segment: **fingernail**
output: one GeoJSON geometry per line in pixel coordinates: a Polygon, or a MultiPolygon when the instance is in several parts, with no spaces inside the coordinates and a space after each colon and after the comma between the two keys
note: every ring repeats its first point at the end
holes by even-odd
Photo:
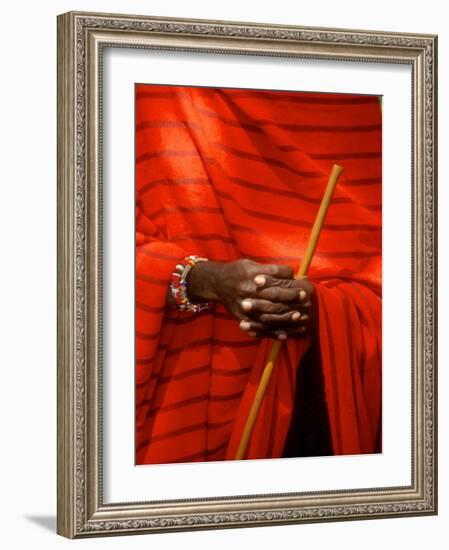
{"type": "Polygon", "coordinates": [[[307,294],[302,288],[299,292],[299,297],[301,301],[306,299],[307,294]]]}
{"type": "Polygon", "coordinates": [[[247,333],[249,334],[248,335],[252,337],[256,337],[256,332],[252,331],[251,331],[247,333]]]}
{"type": "Polygon", "coordinates": [[[241,302],[241,306],[243,310],[247,311],[251,310],[252,306],[252,304],[250,300],[246,299],[241,302]]]}
{"type": "Polygon", "coordinates": [[[298,312],[294,312],[291,317],[291,319],[295,321],[301,319],[301,314],[298,312]]]}
{"type": "Polygon", "coordinates": [[[266,282],[266,278],[262,275],[257,275],[254,279],[255,284],[258,286],[264,286],[266,282]]]}
{"type": "Polygon", "coordinates": [[[244,320],[243,319],[240,323],[240,328],[245,331],[249,330],[250,326],[251,326],[249,322],[244,320]]]}
{"type": "Polygon", "coordinates": [[[278,334],[278,339],[281,340],[286,340],[287,338],[287,334],[284,332],[282,332],[278,334]]]}

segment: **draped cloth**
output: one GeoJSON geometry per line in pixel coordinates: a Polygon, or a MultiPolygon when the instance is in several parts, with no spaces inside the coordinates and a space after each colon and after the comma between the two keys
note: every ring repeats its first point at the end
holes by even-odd
{"type": "MultiPolygon", "coordinates": [[[[239,329],[239,322],[220,304],[198,314],[176,311],[167,304],[167,290],[172,272],[178,260],[192,254],[223,262],[244,258],[263,263],[283,263],[298,269],[333,163],[346,167],[331,205],[308,276],[316,287],[318,321],[314,340],[319,349],[325,401],[333,454],[378,453],[381,418],[381,112],[377,96],[370,96],[147,85],[136,85],[136,464],[223,460],[233,458],[265,363],[270,340],[252,338],[239,329]]],[[[248,451],[247,458],[281,457],[292,417],[297,372],[311,340],[288,339],[282,349],[257,420],[248,451]]]]}

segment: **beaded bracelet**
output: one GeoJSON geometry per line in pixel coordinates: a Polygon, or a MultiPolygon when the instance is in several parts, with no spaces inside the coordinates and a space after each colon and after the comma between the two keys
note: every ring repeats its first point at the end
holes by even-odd
{"type": "Polygon", "coordinates": [[[191,255],[180,261],[176,266],[171,276],[170,291],[179,311],[187,311],[197,313],[205,309],[209,309],[211,305],[209,302],[195,303],[190,301],[187,295],[187,277],[190,271],[197,263],[209,260],[193,255],[191,255]]]}

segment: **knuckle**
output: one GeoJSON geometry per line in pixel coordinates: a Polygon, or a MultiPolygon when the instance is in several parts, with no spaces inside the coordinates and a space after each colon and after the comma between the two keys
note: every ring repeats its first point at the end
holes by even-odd
{"type": "Polygon", "coordinates": [[[270,292],[272,300],[278,300],[280,297],[280,289],[277,287],[273,287],[270,292]]]}
{"type": "Polygon", "coordinates": [[[247,266],[252,264],[253,263],[252,260],[251,260],[247,258],[242,258],[244,259],[236,260],[241,264],[239,265],[247,266]]]}
{"type": "Polygon", "coordinates": [[[294,301],[298,301],[298,292],[296,288],[290,288],[288,292],[288,297],[287,299],[292,302],[294,301]]]}
{"type": "Polygon", "coordinates": [[[275,264],[269,264],[265,266],[267,273],[271,274],[272,276],[276,276],[278,271],[278,266],[275,264]]]}
{"type": "Polygon", "coordinates": [[[263,312],[260,316],[260,321],[264,323],[270,323],[272,320],[272,315],[264,313],[263,312]]]}
{"type": "Polygon", "coordinates": [[[282,311],[282,307],[281,304],[277,303],[267,303],[265,310],[267,312],[272,314],[275,313],[279,313],[282,311]]]}
{"type": "Polygon", "coordinates": [[[254,268],[254,262],[248,259],[241,259],[243,260],[238,260],[239,264],[239,265],[242,269],[244,273],[250,273],[254,268]]]}
{"type": "Polygon", "coordinates": [[[242,283],[238,283],[236,288],[237,294],[241,297],[245,296],[244,287],[242,283]]]}
{"type": "Polygon", "coordinates": [[[243,295],[248,294],[251,290],[251,285],[248,280],[243,280],[238,283],[238,290],[241,295],[243,295]]]}
{"type": "Polygon", "coordinates": [[[262,274],[265,280],[264,288],[267,288],[272,286],[276,284],[276,280],[271,277],[271,276],[266,274],[262,274]]]}
{"type": "Polygon", "coordinates": [[[278,300],[284,302],[290,302],[292,299],[292,294],[291,290],[287,289],[281,289],[283,290],[279,293],[278,300]]]}

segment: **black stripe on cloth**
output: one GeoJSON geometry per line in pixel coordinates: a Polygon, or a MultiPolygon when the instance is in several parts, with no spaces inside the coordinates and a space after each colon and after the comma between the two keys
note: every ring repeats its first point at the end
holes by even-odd
{"type": "Polygon", "coordinates": [[[149,181],[145,184],[137,189],[137,193],[141,196],[149,190],[154,188],[158,186],[172,186],[195,185],[210,185],[210,182],[208,178],[202,178],[198,177],[196,178],[172,178],[154,179],[149,181]]]}
{"type": "Polygon", "coordinates": [[[228,126],[241,128],[247,131],[251,131],[266,135],[263,128],[269,126],[292,132],[329,133],[356,133],[380,131],[382,128],[380,124],[354,125],[328,125],[298,124],[284,123],[277,121],[262,119],[253,119],[247,116],[246,120],[228,118],[208,109],[196,107],[196,110],[202,115],[212,119],[218,120],[222,123],[228,126]]]}
{"type": "Polygon", "coordinates": [[[201,126],[194,122],[186,120],[146,120],[136,124],[136,132],[146,129],[159,128],[176,128],[191,129],[201,130],[201,126]]]}
{"type": "Polygon", "coordinates": [[[228,442],[224,442],[226,443],[221,444],[214,448],[208,451],[201,451],[187,456],[179,457],[170,461],[170,463],[189,462],[198,459],[206,460],[227,447],[228,442]]]}
{"type": "MultiPolygon", "coordinates": [[[[237,199],[228,193],[216,190],[216,195],[221,198],[232,202],[238,206],[241,210],[250,216],[270,221],[277,222],[297,227],[304,227],[308,228],[312,227],[313,222],[306,222],[293,218],[266,213],[244,207],[237,199]]],[[[324,227],[328,231],[352,231],[356,230],[365,231],[374,231],[376,232],[380,230],[380,226],[372,224],[336,224],[326,223],[324,227]]]]}
{"type": "Polygon", "coordinates": [[[367,151],[365,152],[351,152],[339,153],[335,152],[331,153],[308,153],[308,156],[316,160],[333,160],[356,159],[362,160],[371,159],[377,159],[382,157],[382,151],[367,151]]]}
{"type": "Polygon", "coordinates": [[[166,308],[165,306],[155,307],[136,301],[135,303],[137,308],[149,313],[163,313],[166,308]]]}
{"type": "Polygon", "coordinates": [[[247,152],[222,144],[218,142],[214,142],[213,145],[231,155],[248,160],[259,162],[287,170],[296,175],[306,178],[314,178],[321,177],[326,174],[323,171],[313,170],[306,171],[297,169],[278,159],[259,155],[247,152]]]}
{"type": "Polygon", "coordinates": [[[220,89],[216,92],[237,99],[258,99],[268,101],[273,101],[277,102],[282,101],[305,104],[326,105],[360,105],[378,103],[378,97],[374,96],[340,97],[331,97],[335,94],[318,93],[312,95],[305,95],[301,92],[294,94],[287,94],[284,92],[271,92],[263,91],[252,92],[230,89],[220,89]]]}
{"type": "Polygon", "coordinates": [[[192,149],[191,151],[171,150],[166,150],[147,152],[140,155],[136,157],[136,164],[139,164],[145,161],[150,160],[157,158],[183,158],[198,157],[198,151],[192,149]]]}
{"type": "MultiPolygon", "coordinates": [[[[227,395],[212,395],[208,393],[201,394],[201,395],[189,398],[173,403],[164,405],[160,405],[148,411],[146,417],[147,419],[157,414],[170,412],[188,406],[200,403],[206,400],[208,401],[221,402],[235,400],[241,397],[243,393],[243,390],[236,393],[227,395]]],[[[149,404],[152,400],[142,400],[141,405],[149,404]]]]}

